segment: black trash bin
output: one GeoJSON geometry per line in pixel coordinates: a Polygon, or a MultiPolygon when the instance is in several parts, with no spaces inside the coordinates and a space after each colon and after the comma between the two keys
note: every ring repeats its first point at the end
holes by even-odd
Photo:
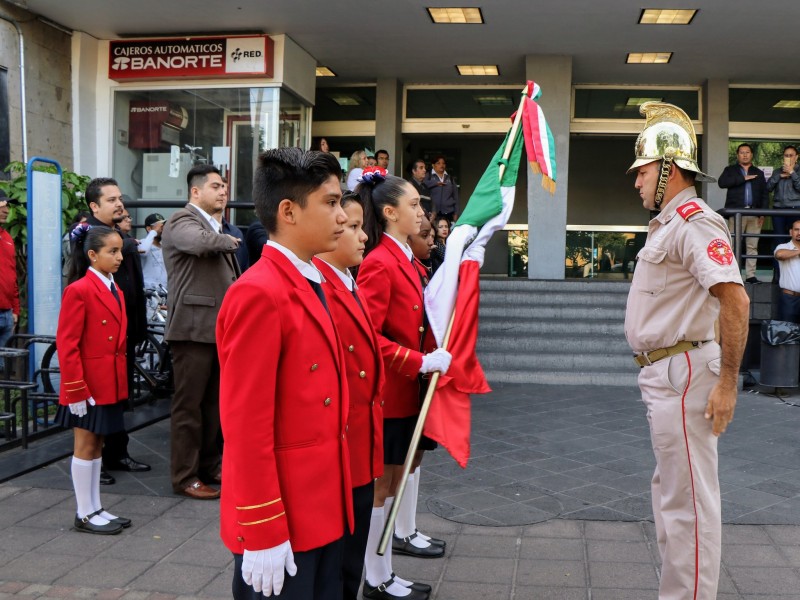
{"type": "Polygon", "coordinates": [[[766,320],[761,323],[761,360],[760,367],[761,385],[772,387],[792,388],[800,385],[800,324],[784,321],[766,320]]]}

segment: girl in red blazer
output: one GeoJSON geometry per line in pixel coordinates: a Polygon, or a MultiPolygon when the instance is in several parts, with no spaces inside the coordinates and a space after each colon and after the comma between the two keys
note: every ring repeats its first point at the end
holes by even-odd
{"type": "MultiPolygon", "coordinates": [[[[419,233],[423,213],[418,193],[411,184],[402,179],[388,175],[384,168],[365,169],[358,191],[364,203],[365,213],[365,230],[368,236],[367,254],[358,272],[358,285],[375,327],[384,363],[386,381],[382,394],[384,417],[384,473],[377,481],[366,554],[366,573],[364,596],[371,599],[388,600],[399,598],[422,600],[428,596],[430,587],[396,577],[392,570],[391,547],[380,557],[376,553],[386,518],[389,514],[420,408],[418,374],[436,371],[446,372],[451,360],[450,354],[441,348],[425,354],[421,351],[424,328],[422,285],[413,261],[413,254],[407,243],[408,237],[419,233]]],[[[430,557],[441,556],[444,550],[420,538],[415,545],[427,549],[430,557]]]]}
{"type": "Polygon", "coordinates": [[[323,287],[344,354],[349,395],[348,434],[351,478],[353,489],[354,533],[345,532],[342,578],[344,600],[357,600],[362,576],[374,494],[374,480],[383,473],[383,414],[380,394],[383,383],[383,365],[376,334],[349,268],[358,266],[362,262],[367,236],[362,229],[364,213],[360,197],[352,192],[346,192],[342,198],[341,205],[348,219],[335,251],[318,255],[312,260],[324,277],[323,287]]]}
{"type": "Polygon", "coordinates": [[[122,237],[109,227],[91,227],[84,223],[76,227],[71,234],[73,251],[68,276],[69,284],[63,294],[56,338],[56,343],[61,375],[59,407],[55,421],[65,427],[72,427],[74,435],[74,452],[71,469],[77,507],[74,527],[77,531],[102,535],[117,534],[132,523],[129,519],[116,516],[102,509],[99,490],[103,436],[123,429],[123,405],[119,402],[128,396],[128,387],[126,365],[126,336],[127,322],[123,295],[117,291],[113,278],[122,261],[122,237]]]}

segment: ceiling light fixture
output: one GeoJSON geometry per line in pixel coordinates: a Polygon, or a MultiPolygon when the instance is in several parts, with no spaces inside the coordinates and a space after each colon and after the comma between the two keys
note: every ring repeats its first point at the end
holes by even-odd
{"type": "Polygon", "coordinates": [[[667,25],[689,25],[699,10],[696,9],[642,9],[638,23],[641,24],[667,25]]]}
{"type": "Polygon", "coordinates": [[[641,52],[637,53],[628,53],[626,61],[627,64],[665,64],[669,63],[673,54],[672,52],[641,52]]]}
{"type": "Polygon", "coordinates": [[[496,76],[500,74],[497,65],[456,65],[456,68],[459,74],[463,76],[496,76]]]}
{"type": "Polygon", "coordinates": [[[325,66],[317,66],[316,69],[316,77],[335,77],[336,75],[332,70],[325,66]]]}
{"type": "Polygon", "coordinates": [[[659,102],[663,101],[663,98],[651,97],[629,97],[626,102],[625,106],[630,107],[637,107],[647,102],[659,102]]]}
{"type": "Polygon", "coordinates": [[[800,109],[800,100],[782,100],[774,104],[772,108],[785,109],[800,109]]]}
{"type": "Polygon", "coordinates": [[[329,94],[328,97],[339,106],[357,106],[363,103],[361,98],[354,94],[350,94],[342,93],[340,94],[329,94]]]}
{"type": "Polygon", "coordinates": [[[457,7],[437,8],[428,7],[427,10],[432,22],[438,24],[484,24],[480,8],[461,8],[457,7]]]}
{"type": "Polygon", "coordinates": [[[513,104],[512,100],[509,96],[497,95],[486,95],[482,96],[475,96],[474,99],[477,103],[483,106],[509,106],[513,104]]]}

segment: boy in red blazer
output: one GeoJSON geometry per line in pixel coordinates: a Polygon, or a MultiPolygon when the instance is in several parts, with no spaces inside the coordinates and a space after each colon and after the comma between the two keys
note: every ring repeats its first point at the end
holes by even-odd
{"type": "Polygon", "coordinates": [[[374,496],[374,480],[383,474],[383,412],[380,394],[383,384],[383,368],[378,341],[370,317],[358,293],[357,286],[348,268],[358,266],[362,260],[367,237],[363,230],[363,211],[360,196],[348,191],[342,198],[342,206],[348,218],[337,249],[314,258],[313,262],[325,278],[323,286],[344,353],[349,394],[349,424],[348,433],[355,527],[353,533],[345,535],[342,577],[344,600],[357,600],[363,569],[374,496]]]}
{"type": "Polygon", "coordinates": [[[216,332],[221,371],[220,414],[225,443],[222,472],[221,537],[234,556],[233,598],[254,600],[273,594],[281,598],[312,600],[341,598],[341,561],[344,531],[352,529],[352,491],[347,440],[348,398],[344,356],[321,286],[322,277],[310,261],[313,255],[336,249],[346,218],[340,204],[340,166],[331,154],[282,147],[262,154],[254,179],[253,194],[257,215],[271,236],[259,261],[228,289],[219,314],[216,332]]]}

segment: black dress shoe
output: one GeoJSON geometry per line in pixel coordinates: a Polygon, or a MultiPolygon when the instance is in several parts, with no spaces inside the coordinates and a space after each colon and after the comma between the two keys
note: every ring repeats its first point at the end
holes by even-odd
{"type": "MultiPolygon", "coordinates": [[[[430,594],[432,590],[431,586],[427,584],[415,582],[411,582],[411,585],[407,588],[417,591],[425,593],[430,594]]],[[[393,580],[396,576],[395,573],[392,573],[391,577],[393,580]]]]}
{"type": "Polygon", "coordinates": [[[151,466],[135,460],[130,457],[126,457],[116,461],[104,462],[104,466],[109,470],[113,470],[133,472],[145,472],[151,470],[151,466]]]}
{"type": "Polygon", "coordinates": [[[411,540],[418,537],[416,532],[410,536],[403,538],[393,536],[392,549],[394,553],[421,558],[440,558],[444,556],[444,547],[432,544],[424,548],[420,548],[414,545],[411,540]]]}
{"type": "Polygon", "coordinates": [[[81,518],[76,515],[74,522],[74,527],[76,531],[101,535],[114,535],[118,534],[122,531],[123,527],[122,525],[112,522],[104,525],[96,525],[91,523],[89,519],[95,514],[93,514],[83,518],[81,518]]]}
{"type": "Polygon", "coordinates": [[[102,468],[100,475],[99,483],[102,485],[110,485],[114,484],[116,480],[113,476],[103,469],[102,468]]]}
{"type": "MultiPolygon", "coordinates": [[[[132,525],[132,521],[130,519],[122,517],[118,517],[108,520],[112,523],[118,524],[124,528],[128,528],[132,525]]],[[[101,507],[101,508],[91,515],[88,516],[89,519],[93,516],[98,515],[104,511],[105,509],[101,507]]]]}
{"type": "Polygon", "coordinates": [[[372,600],[400,600],[401,598],[405,600],[427,600],[430,594],[423,592],[411,588],[405,588],[411,590],[409,594],[401,597],[391,594],[386,590],[395,580],[392,578],[376,587],[373,587],[365,580],[362,591],[363,597],[372,600]]]}
{"type": "MultiPolygon", "coordinates": [[[[436,538],[430,537],[428,538],[424,538],[422,539],[427,539],[428,542],[433,545],[437,545],[442,547],[446,547],[447,544],[445,540],[438,539],[436,538]]],[[[415,529],[415,533],[419,535],[419,531],[415,529]]]]}

